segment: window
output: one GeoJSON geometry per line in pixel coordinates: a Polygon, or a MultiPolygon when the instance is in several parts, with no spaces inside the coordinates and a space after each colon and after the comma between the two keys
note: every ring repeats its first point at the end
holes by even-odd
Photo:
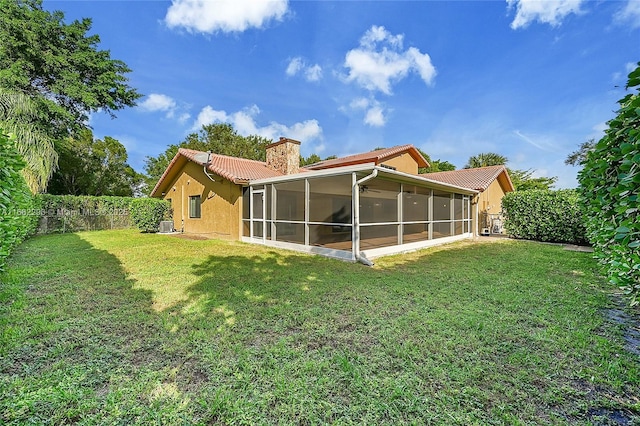
{"type": "Polygon", "coordinates": [[[201,218],[201,197],[202,196],[199,195],[195,196],[190,196],[189,199],[189,217],[192,218],[201,218]]]}

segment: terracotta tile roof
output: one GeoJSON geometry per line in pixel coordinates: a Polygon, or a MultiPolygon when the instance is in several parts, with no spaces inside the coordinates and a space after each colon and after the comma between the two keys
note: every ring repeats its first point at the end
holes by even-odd
{"type": "MultiPolygon", "coordinates": [[[[210,163],[206,169],[213,173],[237,184],[245,183],[251,180],[273,177],[282,176],[282,173],[268,167],[265,162],[246,159],[216,154],[211,154],[210,163]]],[[[185,158],[200,165],[204,165],[207,158],[207,153],[195,150],[180,148],[177,154],[172,160],[154,188],[151,195],[154,196],[162,185],[176,162],[181,158],[185,158]]]]}
{"type": "MultiPolygon", "coordinates": [[[[251,180],[280,176],[283,174],[268,167],[265,162],[216,154],[211,154],[210,163],[207,169],[212,172],[222,177],[235,183],[242,183],[251,180]]],[[[190,149],[180,148],[179,153],[198,164],[205,165],[207,153],[190,149]]]]}
{"type": "Polygon", "coordinates": [[[377,165],[388,159],[407,152],[417,161],[419,167],[427,167],[428,163],[415,147],[410,144],[406,144],[382,149],[343,157],[329,160],[326,160],[306,166],[307,170],[316,170],[360,164],[369,163],[374,163],[377,165]]]}
{"type": "Polygon", "coordinates": [[[507,168],[503,165],[466,169],[451,171],[422,174],[419,176],[429,179],[444,183],[481,191],[485,191],[489,186],[500,174],[504,172],[511,190],[513,192],[513,185],[508,175],[507,168]]]}

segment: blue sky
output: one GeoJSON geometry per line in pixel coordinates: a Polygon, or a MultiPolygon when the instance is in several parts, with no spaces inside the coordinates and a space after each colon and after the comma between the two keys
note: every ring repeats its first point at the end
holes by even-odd
{"type": "Polygon", "coordinates": [[[536,176],[559,176],[557,188],[576,187],[576,168],[564,165],[564,158],[583,141],[601,137],[606,121],[613,118],[617,100],[624,96],[626,77],[640,59],[640,0],[611,1],[557,0],[457,1],[240,1],[187,0],[157,1],[44,1],[45,9],[63,11],[68,21],[85,17],[93,19],[92,32],[101,36],[101,48],[110,50],[113,58],[125,61],[131,69],[130,84],[144,94],[137,107],[119,111],[115,120],[104,114],[93,114],[90,122],[96,137],[113,136],[127,147],[131,166],[142,172],[146,155],[155,156],[204,124],[229,121],[242,135],[257,134],[275,139],[282,136],[300,140],[302,155],[341,156],[410,142],[436,159],[448,160],[461,169],[470,156],[483,152],[496,152],[507,157],[511,168],[535,170],[536,176]]]}

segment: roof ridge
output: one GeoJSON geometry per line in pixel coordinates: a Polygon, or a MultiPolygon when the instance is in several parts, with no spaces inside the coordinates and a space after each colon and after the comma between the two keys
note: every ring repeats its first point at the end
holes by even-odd
{"type": "MultiPolygon", "coordinates": [[[[218,157],[227,158],[234,160],[248,161],[258,163],[264,165],[267,163],[264,161],[251,159],[240,157],[233,156],[211,152],[211,155],[214,156],[218,157]]],[[[180,147],[179,150],[191,151],[191,152],[207,154],[208,152],[204,151],[196,150],[193,149],[180,147]]]]}
{"type": "Polygon", "coordinates": [[[333,167],[337,167],[344,164],[347,164],[352,161],[354,162],[361,163],[372,161],[378,162],[385,159],[385,157],[406,151],[413,150],[416,152],[411,156],[418,155],[428,165],[427,161],[413,144],[404,144],[402,145],[397,145],[387,148],[382,148],[375,150],[352,154],[345,156],[320,161],[305,167],[312,169],[316,168],[333,167]]]}
{"type": "Polygon", "coordinates": [[[507,167],[504,165],[493,165],[491,166],[486,166],[474,168],[465,168],[453,170],[443,171],[428,173],[426,174],[452,173],[470,171],[474,171],[478,170],[495,168],[502,169],[507,167]]]}

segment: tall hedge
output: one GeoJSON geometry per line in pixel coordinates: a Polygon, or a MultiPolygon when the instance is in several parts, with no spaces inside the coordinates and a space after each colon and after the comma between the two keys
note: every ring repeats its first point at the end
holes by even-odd
{"type": "Polygon", "coordinates": [[[25,181],[20,172],[25,164],[9,137],[0,128],[0,270],[3,270],[6,258],[10,253],[12,249],[30,235],[36,229],[38,216],[34,213],[38,208],[25,181]]]}
{"type": "Polygon", "coordinates": [[[42,194],[38,196],[40,203],[40,233],[72,232],[86,230],[118,229],[136,227],[144,232],[154,232],[158,231],[160,221],[170,216],[170,205],[168,201],[157,199],[108,196],[82,196],[42,194]]]}
{"type": "Polygon", "coordinates": [[[128,228],[132,226],[129,211],[129,207],[132,197],[102,196],[80,196],[40,194],[39,198],[41,207],[41,217],[38,232],[45,234],[64,232],[72,232],[88,230],[117,229],[128,228]]]}
{"type": "Polygon", "coordinates": [[[630,73],[627,88],[634,91],[619,101],[620,108],[615,118],[609,121],[605,136],[599,140],[592,151],[587,154],[587,158],[579,175],[580,193],[584,201],[586,210],[588,235],[594,245],[596,256],[604,266],[607,276],[613,284],[623,287],[631,297],[632,306],[638,304],[640,296],[640,158],[640,98],[638,91],[640,84],[640,62],[638,67],[630,73]]]}
{"type": "Polygon", "coordinates": [[[584,244],[586,240],[586,231],[578,193],[574,190],[529,190],[507,193],[502,200],[502,210],[505,218],[504,225],[506,233],[516,238],[549,242],[556,242],[578,244],[584,244]]]}

